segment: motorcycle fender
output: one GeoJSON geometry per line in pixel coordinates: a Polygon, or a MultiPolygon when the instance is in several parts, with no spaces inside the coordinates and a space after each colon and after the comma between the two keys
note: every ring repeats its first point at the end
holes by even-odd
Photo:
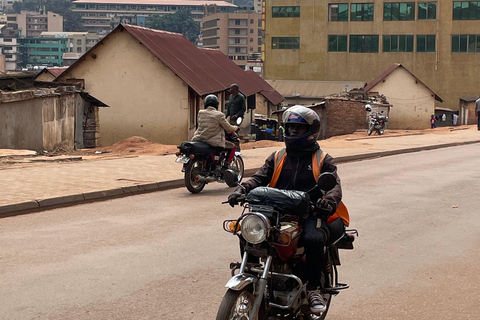
{"type": "Polygon", "coordinates": [[[242,289],[248,285],[252,283],[257,283],[258,281],[257,277],[247,273],[241,273],[243,274],[238,274],[234,276],[229,280],[225,286],[226,288],[238,291],[242,289]]]}

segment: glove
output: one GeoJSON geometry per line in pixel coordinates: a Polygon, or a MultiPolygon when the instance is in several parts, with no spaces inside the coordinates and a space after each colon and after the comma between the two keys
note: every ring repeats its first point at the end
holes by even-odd
{"type": "Polygon", "coordinates": [[[316,205],[316,207],[320,209],[323,213],[328,213],[326,214],[331,215],[333,212],[333,206],[325,199],[318,199],[316,205]]]}
{"type": "Polygon", "coordinates": [[[238,204],[245,199],[245,194],[241,191],[243,190],[238,190],[233,193],[229,195],[228,199],[228,203],[229,203],[231,207],[233,207],[238,204]]]}

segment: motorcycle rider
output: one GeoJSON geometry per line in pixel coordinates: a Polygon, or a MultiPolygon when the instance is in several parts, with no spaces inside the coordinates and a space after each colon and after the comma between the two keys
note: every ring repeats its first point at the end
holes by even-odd
{"type": "MultiPolygon", "coordinates": [[[[210,94],[204,98],[204,106],[205,110],[200,110],[198,114],[198,126],[191,141],[198,142],[204,142],[209,144],[214,147],[219,147],[227,149],[233,149],[236,145],[232,142],[225,140],[225,131],[237,131],[238,127],[234,125],[230,125],[225,118],[224,114],[218,110],[219,101],[216,95],[210,94]]],[[[224,166],[228,168],[228,162],[226,158],[224,166]]]]}
{"type": "Polygon", "coordinates": [[[322,198],[320,192],[310,194],[311,200],[316,204],[317,210],[311,215],[300,220],[304,231],[304,247],[306,256],[307,282],[308,299],[312,313],[318,314],[326,310],[326,306],[319,290],[322,269],[324,265],[324,248],[329,232],[327,225],[327,218],[334,213],[341,201],[342,195],[340,180],[337,174],[337,168],[331,156],[321,151],[317,141],[320,131],[320,118],[314,111],[304,106],[296,105],[286,110],[283,115],[283,121],[285,129],[284,137],[286,148],[271,154],[266,160],[264,165],[247,181],[242,183],[243,188],[239,187],[228,198],[228,202],[232,207],[244,198],[245,194],[259,186],[267,186],[290,190],[308,191],[315,187],[318,176],[314,176],[315,172],[314,166],[320,167],[320,172],[330,172],[336,176],[337,185],[322,198]],[[318,163],[313,163],[319,154],[322,159],[318,163]]]}

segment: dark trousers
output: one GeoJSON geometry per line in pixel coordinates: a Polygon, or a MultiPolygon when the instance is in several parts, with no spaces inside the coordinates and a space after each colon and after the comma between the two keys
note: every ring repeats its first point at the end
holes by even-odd
{"type": "Polygon", "coordinates": [[[477,112],[477,120],[478,118],[477,130],[479,130],[480,132],[480,112],[477,112]]]}
{"type": "Polygon", "coordinates": [[[324,250],[327,239],[329,236],[329,231],[326,223],[323,219],[319,219],[315,216],[308,217],[303,224],[304,232],[304,246],[306,257],[306,268],[308,284],[308,289],[311,290],[321,285],[321,272],[324,265],[325,254],[324,250]]]}

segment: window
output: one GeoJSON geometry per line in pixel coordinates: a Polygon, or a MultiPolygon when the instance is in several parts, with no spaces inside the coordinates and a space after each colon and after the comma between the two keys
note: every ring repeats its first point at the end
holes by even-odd
{"type": "Polygon", "coordinates": [[[300,37],[272,37],[272,49],[299,49],[300,41],[300,37]]]}
{"type": "Polygon", "coordinates": [[[476,1],[454,1],[453,4],[453,20],[479,20],[480,18],[480,2],[476,1]]]}
{"type": "Polygon", "coordinates": [[[300,6],[274,6],[276,7],[272,7],[272,16],[273,18],[282,17],[300,17],[300,6]]]}
{"type": "Polygon", "coordinates": [[[435,20],[436,18],[436,13],[437,3],[435,2],[418,2],[418,20],[435,20]]]}
{"type": "Polygon", "coordinates": [[[348,21],[348,4],[329,4],[329,21],[348,21]]]}
{"type": "Polygon", "coordinates": [[[383,35],[383,52],[413,52],[414,42],[414,35],[383,35]]]}
{"type": "Polygon", "coordinates": [[[347,35],[329,35],[328,38],[328,51],[331,52],[347,52],[347,35]]]}
{"type": "Polygon", "coordinates": [[[417,35],[417,52],[435,52],[435,35],[417,35]]]}
{"type": "Polygon", "coordinates": [[[393,2],[391,3],[384,3],[384,21],[411,21],[415,20],[415,2],[393,2]]]}
{"type": "Polygon", "coordinates": [[[480,54],[480,35],[452,35],[452,52],[457,53],[461,53],[470,52],[468,53],[479,52],[480,54]]]}
{"type": "Polygon", "coordinates": [[[350,21],[373,21],[374,11],[374,4],[372,3],[352,3],[351,6],[350,21]]]}
{"type": "Polygon", "coordinates": [[[379,36],[377,35],[350,35],[350,44],[349,51],[352,52],[378,52],[378,48],[379,36]]]}
{"type": "Polygon", "coordinates": [[[82,40],[81,39],[77,39],[77,45],[81,45],[82,44],[82,40]]]}

